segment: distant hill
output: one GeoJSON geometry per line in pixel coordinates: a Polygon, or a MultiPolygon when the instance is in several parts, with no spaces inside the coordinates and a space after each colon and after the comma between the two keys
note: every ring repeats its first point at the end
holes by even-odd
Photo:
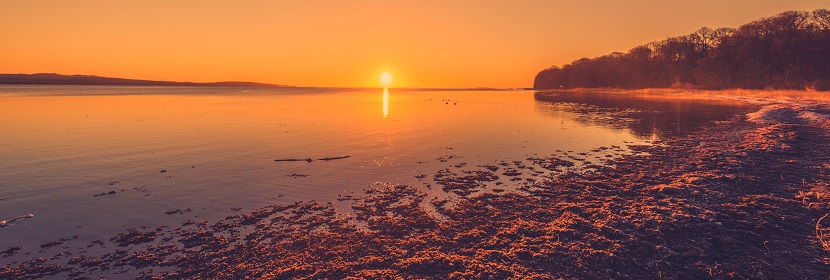
{"type": "Polygon", "coordinates": [[[691,34],[667,39],[635,47],[625,53],[618,52],[595,58],[582,58],[563,66],[553,66],[539,72],[535,77],[534,89],[587,88],[666,88],[671,87],[716,89],[733,88],[762,89],[805,89],[830,90],[830,10],[821,9],[810,12],[800,11],[790,11],[751,22],[736,28],[724,28],[712,29],[705,27],[691,34]]]}
{"type": "Polygon", "coordinates": [[[230,81],[206,83],[186,82],[161,81],[130,79],[104,77],[89,75],[64,75],[52,73],[38,73],[36,74],[0,74],[0,84],[17,84],[40,85],[112,85],[117,86],[121,85],[126,86],[216,86],[239,87],[284,87],[280,85],[261,83],[230,81]]]}

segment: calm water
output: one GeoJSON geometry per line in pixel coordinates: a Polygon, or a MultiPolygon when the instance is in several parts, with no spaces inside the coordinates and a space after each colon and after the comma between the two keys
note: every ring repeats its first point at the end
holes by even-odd
{"type": "MultiPolygon", "coordinates": [[[[438,187],[427,188],[435,171],[454,166],[461,169],[477,169],[477,165],[524,159],[531,156],[590,154],[586,158],[598,161],[607,157],[590,151],[602,147],[644,144],[657,138],[690,132],[711,121],[722,120],[747,110],[741,104],[682,99],[659,99],[631,96],[541,94],[530,91],[429,91],[306,89],[273,89],[71,86],[0,86],[0,221],[32,213],[34,218],[16,221],[0,229],[0,250],[16,245],[25,247],[17,257],[30,258],[47,241],[78,236],[77,240],[68,241],[66,247],[81,247],[90,241],[110,237],[130,227],[172,225],[191,219],[218,219],[269,204],[309,200],[332,202],[345,208],[349,201],[337,201],[338,196],[355,195],[375,182],[418,185],[435,196],[444,195],[438,187]],[[165,211],[192,208],[192,213],[166,215],[165,211]],[[275,160],[311,158],[313,162],[275,160]],[[349,158],[326,161],[318,159],[345,156],[349,158]]],[[[503,179],[504,187],[509,189],[511,181],[503,179]]]]}

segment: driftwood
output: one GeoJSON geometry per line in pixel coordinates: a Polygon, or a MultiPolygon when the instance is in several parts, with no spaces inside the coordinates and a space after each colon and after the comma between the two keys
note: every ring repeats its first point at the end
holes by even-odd
{"type": "Polygon", "coordinates": [[[278,159],[273,161],[280,162],[298,161],[305,161],[309,162],[309,163],[313,161],[311,158],[307,158],[305,159],[278,159]]]}
{"type": "MultiPolygon", "coordinates": [[[[278,162],[284,162],[303,161],[310,162],[314,161],[314,160],[310,158],[300,159],[295,159],[291,158],[293,159],[277,159],[273,161],[278,162]]],[[[327,161],[334,160],[350,158],[352,156],[340,156],[336,157],[328,157],[316,159],[317,160],[327,161]]]]}
{"type": "Polygon", "coordinates": [[[0,228],[8,226],[10,226],[8,225],[17,221],[22,220],[33,218],[34,216],[33,214],[29,214],[27,215],[19,216],[11,219],[7,221],[8,220],[0,220],[0,228]]]}
{"type": "Polygon", "coordinates": [[[349,156],[341,156],[337,157],[329,157],[317,159],[320,160],[326,161],[335,160],[349,158],[351,157],[349,156]]]}

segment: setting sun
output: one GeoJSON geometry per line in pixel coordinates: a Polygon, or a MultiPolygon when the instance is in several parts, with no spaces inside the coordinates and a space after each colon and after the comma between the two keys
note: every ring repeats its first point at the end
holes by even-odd
{"type": "Polygon", "coordinates": [[[383,72],[380,76],[380,81],[383,86],[387,86],[391,84],[392,80],[392,75],[388,72],[383,72]]]}
{"type": "Polygon", "coordinates": [[[0,279],[63,278],[342,278],[450,278],[687,279],[721,278],[820,279],[830,276],[830,23],[830,0],[528,1],[425,0],[299,1],[214,1],[0,0],[0,113],[0,279]]]}

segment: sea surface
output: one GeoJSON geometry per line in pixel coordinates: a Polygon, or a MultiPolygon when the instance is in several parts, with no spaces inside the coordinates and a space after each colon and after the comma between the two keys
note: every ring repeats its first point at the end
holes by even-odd
{"type": "MultiPolygon", "coordinates": [[[[652,97],[640,95],[585,93],[546,93],[518,90],[414,90],[378,89],[59,86],[0,86],[0,220],[10,221],[0,228],[0,252],[14,246],[24,247],[14,258],[0,259],[0,265],[17,258],[28,259],[56,248],[74,248],[124,232],[127,228],[177,225],[188,220],[217,221],[227,216],[269,205],[315,200],[348,209],[348,197],[360,195],[364,189],[391,184],[416,185],[429,195],[451,197],[433,182],[433,175],[441,169],[470,170],[489,164],[517,164],[531,157],[554,156],[575,162],[574,169],[590,164],[613,164],[613,158],[629,153],[628,145],[650,145],[659,139],[692,133],[713,122],[729,119],[747,112],[747,106],[738,102],[672,97],[652,97]],[[63,244],[45,249],[39,245],[64,238],[63,244]]],[[[490,187],[514,191],[517,182],[539,174],[525,174],[517,179],[504,175],[490,187]]]]}

